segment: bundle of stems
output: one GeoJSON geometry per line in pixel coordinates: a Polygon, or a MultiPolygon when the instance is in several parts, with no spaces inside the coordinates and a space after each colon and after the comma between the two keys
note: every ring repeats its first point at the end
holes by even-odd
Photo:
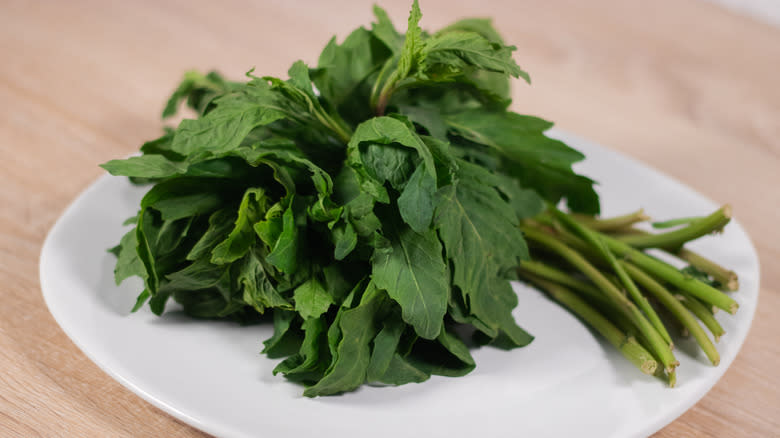
{"type": "Polygon", "coordinates": [[[721,231],[731,218],[731,207],[726,205],[707,216],[654,223],[655,228],[677,227],[670,231],[653,233],[635,228],[634,224],[650,220],[642,210],[621,216],[605,219],[562,212],[550,204],[544,213],[524,222],[521,227],[532,249],[532,260],[523,262],[519,269],[520,276],[546,292],[605,338],[645,374],[665,376],[670,386],[675,386],[678,361],[673,353],[674,343],[670,331],[692,336],[713,365],[718,365],[720,358],[714,345],[725,332],[713,315],[718,308],[734,315],[739,304],[724,292],[738,290],[738,280],[735,273],[683,246],[688,242],[703,236],[721,231]],[[658,249],[688,264],[686,268],[681,269],[645,252],[649,249],[658,249]]]}

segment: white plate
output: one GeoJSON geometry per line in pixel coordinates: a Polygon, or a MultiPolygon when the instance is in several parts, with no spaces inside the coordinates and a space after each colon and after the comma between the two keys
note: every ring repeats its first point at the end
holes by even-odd
{"type": "MultiPolygon", "coordinates": [[[[119,224],[134,213],[144,190],[132,186],[123,178],[104,176],[78,197],[55,224],[43,246],[40,263],[41,286],[50,311],[66,333],[103,370],[149,402],[197,428],[219,436],[232,437],[316,435],[320,437],[388,437],[411,436],[444,437],[488,436],[632,437],[650,435],[685,412],[714,385],[734,359],[749,330],[758,298],[759,267],[756,252],[742,227],[733,221],[719,237],[700,239],[694,246],[739,273],[741,290],[733,295],[741,307],[737,315],[716,314],[728,333],[717,346],[722,359],[719,367],[712,367],[691,341],[678,345],[678,387],[669,390],[661,380],[641,374],[609,345],[599,340],[576,319],[536,291],[516,284],[521,303],[514,313],[520,324],[537,337],[530,346],[509,352],[487,347],[472,352],[478,367],[468,376],[457,378],[433,377],[426,383],[384,388],[366,387],[342,396],[310,399],[301,396],[302,388],[270,373],[277,361],[260,356],[261,342],[272,334],[268,326],[241,327],[233,324],[195,321],[175,312],[158,318],[145,309],[135,314],[128,313],[141,286],[140,281],[128,281],[118,288],[113,281],[114,257],[106,252],[126,230],[119,224]]],[[[570,136],[557,134],[589,157],[577,170],[598,180],[605,215],[631,211],[641,206],[658,219],[706,214],[715,209],[715,204],[669,177],[614,152],[570,136]]]]}

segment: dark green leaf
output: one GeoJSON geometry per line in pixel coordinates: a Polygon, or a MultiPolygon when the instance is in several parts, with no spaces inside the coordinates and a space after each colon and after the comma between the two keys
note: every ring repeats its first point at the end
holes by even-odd
{"type": "Polygon", "coordinates": [[[337,260],[342,260],[354,250],[358,241],[358,237],[354,227],[351,223],[348,222],[341,227],[337,227],[333,229],[334,243],[335,248],[334,251],[334,258],[337,260]]]}
{"type": "Polygon", "coordinates": [[[436,180],[421,165],[415,170],[397,201],[399,212],[404,221],[417,233],[425,233],[430,227],[434,209],[434,195],[436,191],[436,180]]]}
{"type": "Polygon", "coordinates": [[[381,305],[387,300],[386,295],[374,287],[370,283],[359,305],[353,309],[343,310],[338,324],[341,334],[337,349],[337,354],[333,355],[333,362],[323,378],[314,385],[306,388],[304,392],[304,396],[311,397],[334,394],[353,390],[365,382],[367,370],[370,359],[370,343],[376,333],[376,314],[381,305]]]}
{"type": "Polygon", "coordinates": [[[372,23],[372,28],[371,32],[389,49],[395,54],[401,51],[404,43],[404,36],[397,31],[388,16],[385,10],[377,5],[374,5],[373,12],[376,18],[376,22],[372,23]]]}
{"type": "Polygon", "coordinates": [[[282,231],[272,250],[265,259],[282,272],[288,274],[292,274],[298,269],[300,254],[300,242],[298,226],[296,224],[292,206],[284,212],[282,218],[283,222],[282,231]]]}
{"type": "Polygon", "coordinates": [[[251,250],[244,257],[239,266],[239,271],[237,277],[237,281],[243,292],[243,301],[254,308],[261,314],[268,308],[292,310],[293,306],[283,297],[279,294],[266,273],[261,261],[261,256],[257,251],[251,250]]]}
{"type": "MultiPolygon", "coordinates": [[[[353,136],[348,145],[354,155],[362,143],[381,145],[388,145],[396,143],[409,148],[415,149],[420,157],[426,165],[426,169],[432,176],[436,177],[436,170],[434,160],[428,147],[414,131],[413,127],[408,120],[385,116],[372,118],[357,127],[353,136]]],[[[357,156],[350,155],[350,158],[355,159],[357,156]]]]}
{"type": "Polygon", "coordinates": [[[211,262],[215,264],[223,264],[230,263],[243,257],[255,241],[255,233],[253,227],[263,216],[268,207],[265,190],[261,188],[252,188],[246,190],[238,210],[238,215],[233,228],[227,238],[216,246],[212,252],[211,262]]]}
{"type": "Polygon", "coordinates": [[[389,250],[376,250],[372,258],[372,277],[378,288],[386,289],[391,298],[400,304],[404,320],[414,327],[419,336],[431,340],[438,336],[447,307],[449,291],[449,274],[442,255],[442,247],[436,234],[432,229],[420,235],[391,217],[384,225],[385,236],[389,239],[392,245],[389,250]]]}
{"type": "Polygon", "coordinates": [[[100,166],[113,175],[119,175],[132,177],[151,178],[164,178],[176,175],[183,174],[187,169],[188,163],[172,161],[161,155],[144,155],[132,157],[122,160],[112,160],[100,166]]]}
{"type": "Polygon", "coordinates": [[[314,381],[319,380],[327,362],[321,355],[326,352],[322,349],[326,328],[326,323],[323,318],[313,318],[303,321],[302,328],[305,335],[299,351],[296,355],[290,357],[274,368],[273,373],[276,374],[281,372],[289,379],[300,381],[314,381]]]}
{"type": "Polygon", "coordinates": [[[395,80],[399,81],[407,77],[411,71],[419,62],[424,45],[422,37],[422,31],[419,25],[422,14],[419,7],[418,1],[414,0],[412,6],[408,20],[407,32],[406,32],[398,63],[395,80]]]}
{"type": "Polygon", "coordinates": [[[399,312],[394,312],[384,319],[382,328],[374,339],[367,375],[367,382],[377,382],[392,385],[399,385],[413,382],[417,383],[425,381],[430,377],[430,373],[426,373],[409,363],[398,351],[400,340],[406,326],[399,312]]]}
{"type": "Polygon", "coordinates": [[[204,289],[215,288],[220,289],[224,296],[230,296],[230,279],[228,271],[225,266],[220,266],[212,264],[206,259],[199,259],[182,269],[173,273],[166,275],[167,283],[161,287],[161,291],[169,292],[182,291],[192,291],[204,289]]]}
{"type": "Polygon", "coordinates": [[[180,154],[189,155],[205,152],[212,153],[223,153],[234,149],[239,146],[247,136],[255,127],[267,125],[286,116],[285,111],[279,105],[277,96],[264,81],[255,80],[242,88],[240,92],[223,96],[215,100],[216,108],[201,118],[183,120],[177,129],[173,141],[172,150],[180,154]]]}
{"type": "Polygon", "coordinates": [[[530,77],[515,62],[512,57],[513,47],[490,41],[478,33],[465,31],[449,31],[434,36],[425,42],[422,52],[422,64],[420,68],[429,77],[435,80],[439,77],[446,78],[463,74],[469,68],[473,68],[510,75],[514,77],[521,77],[530,83],[530,77]]]}
{"type": "Polygon", "coordinates": [[[277,309],[273,311],[273,321],[274,333],[272,337],[263,342],[264,346],[262,353],[266,354],[269,358],[275,358],[287,356],[294,353],[299,349],[301,341],[291,328],[296,317],[296,312],[277,309]]]}
{"type": "Polygon", "coordinates": [[[185,258],[188,260],[193,261],[207,256],[215,246],[226,239],[230,232],[234,227],[234,222],[237,216],[228,209],[223,209],[215,212],[209,217],[209,226],[192,248],[185,258]]]}
{"type": "Polygon", "coordinates": [[[220,191],[229,187],[226,183],[224,189],[219,182],[194,178],[187,178],[183,177],[164,181],[155,185],[144,197],[141,202],[142,208],[150,207],[160,212],[164,220],[174,220],[197,215],[210,213],[222,205],[226,199],[220,191]]]}
{"type": "Polygon", "coordinates": [[[126,233],[121,239],[117,256],[116,266],[114,271],[116,284],[118,285],[125,279],[134,276],[138,276],[145,279],[147,275],[144,265],[138,255],[137,247],[138,245],[136,228],[134,228],[126,233]]]}
{"type": "Polygon", "coordinates": [[[296,288],[294,292],[295,309],[301,316],[305,320],[312,318],[317,318],[327,310],[333,302],[333,298],[331,296],[318,279],[312,278],[296,288]]]}
{"type": "Polygon", "coordinates": [[[331,39],[319,57],[317,73],[313,77],[314,81],[324,100],[336,108],[349,119],[361,121],[371,116],[369,102],[371,84],[368,79],[384,63],[391,53],[378,38],[377,34],[368,31],[361,27],[352,32],[341,45],[337,44],[335,38],[331,39]]]}
{"type": "Polygon", "coordinates": [[[593,189],[593,181],[577,174],[570,168],[572,164],[583,159],[583,155],[559,141],[545,136],[544,132],[552,126],[550,122],[534,117],[521,115],[510,112],[488,112],[476,110],[471,110],[445,116],[447,123],[457,134],[471,141],[493,148],[506,158],[505,170],[525,187],[534,189],[551,202],[557,202],[562,197],[566,197],[570,208],[578,212],[593,214],[598,212],[598,198],[593,189]]]}
{"type": "Polygon", "coordinates": [[[205,75],[196,71],[190,71],[185,73],[184,77],[178,88],[174,92],[169,99],[162,113],[162,118],[167,118],[176,114],[179,106],[183,100],[187,100],[190,107],[194,109],[199,113],[204,112],[207,106],[211,101],[215,97],[225,93],[230,90],[238,87],[238,84],[225,81],[217,72],[210,72],[205,75]]]}

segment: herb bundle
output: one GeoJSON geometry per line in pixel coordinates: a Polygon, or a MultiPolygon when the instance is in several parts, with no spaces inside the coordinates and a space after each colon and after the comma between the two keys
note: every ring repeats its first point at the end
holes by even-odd
{"type": "Polygon", "coordinates": [[[316,67],[294,62],[287,80],[248,73],[246,82],[229,82],[217,73],[187,73],[164,109],[163,118],[174,115],[183,101],[198,114],[141,147],[142,155],[104,163],[104,169],[140,184],[154,184],[141,201],[139,214],[125,223],[133,226],[113,251],[117,256],[116,281],[139,275],[146,285],[133,310],[147,304],[160,315],[171,298],[191,317],[273,321],[274,333],[262,350],[271,358],[284,358],[273,371],[305,385],[304,396],[320,396],[350,391],[365,383],[397,385],[427,380],[431,375],[461,376],[476,366],[467,343],[512,348],[524,346],[533,339],[511,317],[518,300],[509,282],[521,276],[542,287],[606,337],[644,372],[666,371],[672,383],[677,362],[671,352],[671,340],[655,309],[666,309],[689,329],[716,364],[717,353],[691,314],[703,320],[712,331],[711,304],[733,312],[737,305],[710,283],[734,286],[729,272],[681,246],[685,241],[724,227],[730,212],[684,221],[684,229],[649,235],[630,227],[641,215],[596,220],[600,204],[591,180],[572,171],[571,165],[585,156],[545,134],[552,122],[509,111],[509,77],[530,79],[511,57],[514,47],[505,45],[488,20],[467,18],[430,35],[419,28],[420,10],[415,0],[405,36],[397,31],[383,10],[375,6],[376,22],[351,33],[340,45],[333,38],[322,51],[316,67]],[[640,249],[660,246],[692,263],[685,273],[641,253],[640,249]],[[556,210],[563,200],[572,214],[556,210]],[[532,262],[526,241],[535,247],[532,262]]]}

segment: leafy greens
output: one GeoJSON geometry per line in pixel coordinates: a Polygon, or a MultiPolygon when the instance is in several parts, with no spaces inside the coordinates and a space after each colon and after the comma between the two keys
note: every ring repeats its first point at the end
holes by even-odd
{"type": "Polygon", "coordinates": [[[315,68],[294,62],[287,80],[247,73],[246,82],[231,82],[216,73],[188,72],[165,106],[163,118],[174,115],[183,101],[198,115],[141,147],[142,155],[103,164],[110,173],[152,184],[129,231],[113,251],[117,254],[116,282],[135,275],[145,280],[135,311],[147,302],[154,313],[162,314],[170,298],[195,318],[230,318],[244,323],[265,317],[273,321],[274,335],[264,343],[267,356],[284,359],[273,371],[305,385],[305,396],[329,395],[352,390],[365,383],[400,384],[425,381],[433,374],[459,377],[475,368],[468,344],[492,344],[505,348],[523,347],[533,339],[511,317],[518,300],[509,284],[520,261],[528,259],[528,247],[517,224],[563,199],[576,212],[596,214],[600,205],[591,180],[572,172],[571,166],[584,155],[545,135],[553,123],[509,111],[509,77],[531,80],[512,58],[514,47],[505,45],[488,20],[464,19],[430,35],[419,28],[421,13],[415,0],[405,36],[397,31],[382,8],[375,7],[376,22],[368,29],[359,27],[340,44],[334,39],[327,43],[315,68]],[[475,335],[466,339],[469,326],[475,335]]]}

